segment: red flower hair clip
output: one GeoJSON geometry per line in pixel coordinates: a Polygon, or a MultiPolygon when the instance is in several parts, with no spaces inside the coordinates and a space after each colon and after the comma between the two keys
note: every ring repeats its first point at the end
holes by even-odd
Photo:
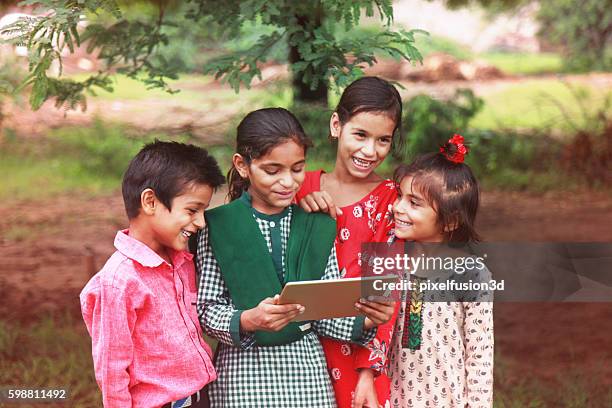
{"type": "Polygon", "coordinates": [[[448,141],[445,145],[440,147],[440,152],[450,161],[456,163],[464,163],[465,156],[468,152],[468,148],[464,143],[464,137],[458,134],[454,134],[448,141]]]}

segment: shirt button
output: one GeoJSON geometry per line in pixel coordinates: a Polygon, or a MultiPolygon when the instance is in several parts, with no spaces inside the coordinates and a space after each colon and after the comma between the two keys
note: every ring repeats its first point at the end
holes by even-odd
{"type": "Polygon", "coordinates": [[[274,228],[276,225],[274,221],[271,221],[270,223],[270,227],[274,228]]]}

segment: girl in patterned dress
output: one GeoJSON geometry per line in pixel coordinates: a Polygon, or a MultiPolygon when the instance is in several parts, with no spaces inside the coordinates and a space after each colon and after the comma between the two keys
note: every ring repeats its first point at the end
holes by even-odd
{"type": "MultiPolygon", "coordinates": [[[[391,207],[397,196],[395,185],[392,180],[386,180],[375,173],[376,169],[402,140],[401,125],[402,105],[399,93],[389,82],[376,77],[365,77],[355,81],[346,88],[330,120],[330,138],[338,143],[335,167],[329,174],[321,170],[307,173],[305,182],[297,196],[300,205],[307,211],[325,211],[337,220],[336,252],[343,277],[352,278],[361,276],[361,244],[369,242],[385,242],[393,237],[391,207]]],[[[390,382],[387,373],[387,356],[395,318],[379,327],[376,338],[364,347],[333,339],[322,339],[338,405],[343,408],[367,406],[372,407],[388,407],[390,382]]]]}
{"type": "Polygon", "coordinates": [[[373,338],[376,325],[389,321],[396,307],[389,304],[364,301],[355,305],[365,316],[307,322],[293,322],[305,309],[300,305],[278,303],[278,295],[288,281],[340,278],[334,247],[335,227],[334,220],[324,214],[308,214],[291,203],[304,178],[305,155],[309,142],[296,118],[287,110],[276,108],[250,112],[237,128],[237,152],[233,157],[233,166],[228,175],[230,203],[205,212],[206,225],[198,238],[196,261],[200,276],[197,310],[205,332],[219,341],[215,362],[218,378],[209,389],[211,407],[275,407],[279,408],[336,406],[319,336],[327,336],[363,344],[373,338]]]}
{"type": "MultiPolygon", "coordinates": [[[[430,302],[424,291],[417,289],[420,281],[432,280],[431,270],[424,273],[412,271],[411,280],[415,283],[410,292],[404,290],[391,349],[390,366],[391,380],[391,406],[397,408],[416,407],[439,408],[492,407],[493,381],[493,355],[494,348],[492,303],[489,298],[480,297],[472,301],[455,297],[449,303],[438,298],[430,302]]],[[[477,241],[478,237],[473,227],[479,202],[478,184],[470,169],[462,160],[467,150],[460,135],[455,135],[439,152],[421,156],[408,166],[400,166],[395,173],[395,179],[399,186],[399,196],[393,208],[396,238],[408,241],[405,246],[408,251],[421,243],[452,243],[442,248],[455,248],[459,245],[477,241]]],[[[490,275],[485,265],[474,268],[479,279],[490,280],[490,275]]],[[[462,254],[453,249],[453,255],[462,254]]]]}

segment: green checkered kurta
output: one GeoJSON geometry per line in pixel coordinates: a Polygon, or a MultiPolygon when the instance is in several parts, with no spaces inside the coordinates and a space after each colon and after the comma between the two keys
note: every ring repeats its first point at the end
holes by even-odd
{"type": "MultiPolygon", "coordinates": [[[[363,318],[348,318],[324,320],[312,323],[312,331],[296,342],[280,346],[262,347],[255,345],[254,334],[239,332],[240,311],[233,305],[208,239],[208,231],[206,227],[199,236],[196,264],[201,275],[200,280],[197,307],[201,323],[206,333],[219,340],[215,364],[219,379],[210,385],[211,406],[216,407],[266,407],[270,408],[315,407],[322,408],[336,406],[333,390],[327,369],[324,353],[317,335],[331,337],[347,341],[356,340],[363,345],[373,338],[375,330],[363,332],[363,318]]],[[[279,216],[254,215],[260,230],[266,241],[271,255],[278,259],[278,243],[276,237],[280,236],[281,259],[283,266],[292,213],[290,209],[279,216]]],[[[333,247],[323,279],[336,279],[340,278],[335,252],[333,247]]]]}

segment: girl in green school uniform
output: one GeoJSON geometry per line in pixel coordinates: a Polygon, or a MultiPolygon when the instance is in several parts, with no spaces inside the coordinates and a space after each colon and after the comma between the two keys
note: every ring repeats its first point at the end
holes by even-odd
{"type": "Polygon", "coordinates": [[[305,177],[305,155],[310,142],[296,118],[287,109],[269,108],[250,112],[237,127],[237,148],[228,177],[230,203],[205,212],[206,226],[199,235],[196,262],[201,276],[197,306],[201,323],[206,333],[219,341],[215,364],[219,378],[210,387],[211,407],[267,407],[271,408],[314,407],[335,407],[336,403],[323,351],[317,335],[365,344],[375,336],[375,327],[391,319],[394,308],[392,304],[361,301],[354,306],[364,314],[356,317],[296,323],[291,321],[304,311],[304,306],[293,304],[278,304],[278,295],[287,282],[296,281],[340,278],[334,246],[336,232],[335,223],[328,215],[318,213],[308,214],[292,203],[305,177]]]}

